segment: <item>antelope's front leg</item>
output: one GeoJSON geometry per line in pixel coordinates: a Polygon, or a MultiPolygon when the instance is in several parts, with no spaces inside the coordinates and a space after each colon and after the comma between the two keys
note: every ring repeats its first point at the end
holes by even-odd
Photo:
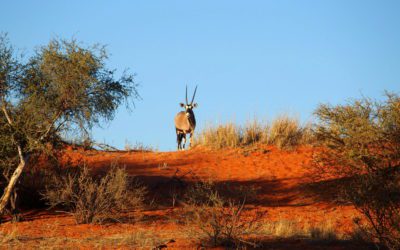
{"type": "Polygon", "coordinates": [[[182,146],[181,149],[184,150],[185,149],[186,139],[186,134],[183,134],[182,142],[182,146]]]}
{"type": "Polygon", "coordinates": [[[189,144],[189,148],[191,148],[192,144],[192,143],[194,132],[191,132],[190,135],[189,144]]]}

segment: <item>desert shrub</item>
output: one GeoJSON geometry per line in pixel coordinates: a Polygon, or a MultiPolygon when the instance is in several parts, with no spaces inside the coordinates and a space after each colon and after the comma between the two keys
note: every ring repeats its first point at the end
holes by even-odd
{"type": "Polygon", "coordinates": [[[342,185],[340,192],[343,199],[353,204],[364,216],[369,225],[360,225],[367,230],[371,240],[380,242],[390,249],[400,249],[400,243],[400,161],[400,99],[398,95],[387,93],[385,101],[373,101],[367,98],[353,101],[345,105],[330,106],[324,105],[319,106],[315,113],[320,120],[315,129],[317,141],[321,144],[322,148],[314,158],[315,162],[314,166],[317,174],[321,176],[348,177],[350,181],[347,185],[342,185]]]}
{"type": "Polygon", "coordinates": [[[186,203],[191,205],[194,206],[205,205],[209,205],[214,204],[215,200],[219,200],[219,196],[215,182],[214,182],[210,179],[203,181],[197,181],[193,183],[193,184],[189,186],[184,194],[184,199],[186,203]]]}
{"type": "Polygon", "coordinates": [[[270,130],[268,142],[276,146],[280,149],[290,149],[302,143],[303,129],[300,124],[298,120],[290,117],[286,115],[284,115],[277,118],[272,122],[270,130]]]}
{"type": "Polygon", "coordinates": [[[246,198],[241,200],[237,199],[226,198],[221,195],[216,184],[212,182],[199,182],[189,187],[185,197],[187,202],[184,208],[185,212],[185,223],[190,226],[190,233],[194,236],[198,238],[203,245],[238,247],[249,245],[256,246],[256,244],[247,238],[253,236],[261,226],[261,220],[264,214],[258,211],[249,215],[244,215],[246,210],[245,206],[246,198]]]}
{"type": "Polygon", "coordinates": [[[116,219],[119,213],[123,212],[129,209],[139,208],[142,204],[146,190],[144,187],[135,182],[132,183],[124,169],[113,167],[102,177],[98,178],[91,176],[89,170],[86,166],[81,169],[76,169],[75,173],[69,173],[65,175],[55,176],[42,195],[51,207],[60,206],[72,213],[78,223],[100,223],[106,219],[116,219]]]}
{"type": "Polygon", "coordinates": [[[229,200],[233,201],[238,202],[245,200],[248,202],[256,201],[258,192],[258,188],[253,185],[241,185],[236,183],[226,182],[217,183],[212,178],[203,179],[194,177],[197,180],[189,184],[184,192],[183,197],[184,202],[191,205],[206,205],[208,206],[214,204],[214,201],[219,199],[227,201],[229,200]]]}

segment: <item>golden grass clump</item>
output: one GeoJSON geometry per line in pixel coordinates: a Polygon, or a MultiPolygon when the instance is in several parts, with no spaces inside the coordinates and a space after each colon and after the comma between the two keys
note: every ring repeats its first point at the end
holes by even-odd
{"type": "Polygon", "coordinates": [[[241,133],[240,129],[233,123],[229,123],[215,126],[210,126],[204,129],[200,134],[197,139],[196,144],[204,145],[215,149],[219,149],[228,147],[235,148],[240,146],[241,138],[241,133]]]}
{"type": "Polygon", "coordinates": [[[280,238],[307,238],[315,240],[333,241],[336,240],[344,239],[344,235],[337,234],[332,221],[329,219],[324,223],[316,225],[312,225],[296,220],[287,220],[283,219],[281,220],[268,222],[264,224],[263,229],[260,231],[264,234],[280,238]]]}
{"type": "Polygon", "coordinates": [[[243,126],[239,126],[231,122],[230,123],[214,126],[209,126],[199,133],[194,144],[201,145],[215,149],[228,148],[235,148],[245,146],[250,146],[259,143],[274,145],[280,149],[289,150],[301,144],[307,144],[312,143],[314,137],[311,125],[310,123],[304,126],[301,125],[298,119],[290,117],[287,115],[281,115],[270,124],[261,122],[255,118],[249,121],[243,126]]]}

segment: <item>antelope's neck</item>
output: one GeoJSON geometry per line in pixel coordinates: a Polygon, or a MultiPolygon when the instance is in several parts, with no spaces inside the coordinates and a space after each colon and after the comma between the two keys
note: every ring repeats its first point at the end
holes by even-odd
{"type": "Polygon", "coordinates": [[[188,119],[191,130],[193,131],[196,125],[196,123],[195,116],[193,111],[189,112],[189,114],[190,114],[188,118],[188,119]]]}

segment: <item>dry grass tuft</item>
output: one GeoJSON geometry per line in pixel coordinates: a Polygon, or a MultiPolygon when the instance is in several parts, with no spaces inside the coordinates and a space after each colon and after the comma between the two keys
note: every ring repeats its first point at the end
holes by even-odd
{"type": "Polygon", "coordinates": [[[264,224],[263,229],[264,234],[276,237],[283,238],[302,237],[306,237],[307,233],[305,229],[301,227],[300,227],[299,223],[295,221],[285,220],[277,220],[279,221],[271,222],[264,224]]]}
{"type": "Polygon", "coordinates": [[[296,146],[302,143],[303,129],[300,125],[298,119],[292,118],[286,115],[282,115],[273,121],[271,125],[268,141],[270,145],[271,144],[275,145],[280,149],[291,149],[296,146]]]}
{"type": "Polygon", "coordinates": [[[216,149],[227,148],[227,147],[234,148],[240,146],[241,140],[241,132],[239,128],[233,123],[226,123],[228,124],[207,127],[197,136],[195,144],[205,145],[212,148],[216,149]]]}
{"type": "Polygon", "coordinates": [[[337,240],[344,237],[338,235],[333,227],[333,223],[329,220],[325,223],[311,226],[308,224],[301,223],[297,221],[283,220],[279,220],[277,221],[268,223],[263,226],[263,230],[264,234],[280,238],[310,238],[314,240],[330,241],[337,240]]]}
{"type": "Polygon", "coordinates": [[[287,115],[283,115],[272,121],[271,126],[267,123],[263,124],[256,118],[247,122],[244,126],[238,126],[231,122],[230,123],[214,126],[208,126],[205,130],[201,131],[199,135],[195,137],[195,144],[203,145],[214,149],[229,148],[234,148],[254,145],[260,143],[274,145],[280,149],[287,150],[292,149],[301,144],[308,144],[313,142],[313,131],[310,124],[302,127],[298,119],[290,117],[287,115]]]}
{"type": "Polygon", "coordinates": [[[269,127],[268,125],[264,126],[258,119],[254,118],[253,120],[247,122],[243,128],[242,129],[242,140],[241,144],[244,145],[251,145],[260,142],[265,143],[268,141],[269,127]]]}
{"type": "Polygon", "coordinates": [[[137,142],[137,140],[133,145],[130,141],[126,140],[125,141],[124,150],[130,152],[154,152],[158,151],[154,148],[146,145],[141,142],[137,142]]]}

